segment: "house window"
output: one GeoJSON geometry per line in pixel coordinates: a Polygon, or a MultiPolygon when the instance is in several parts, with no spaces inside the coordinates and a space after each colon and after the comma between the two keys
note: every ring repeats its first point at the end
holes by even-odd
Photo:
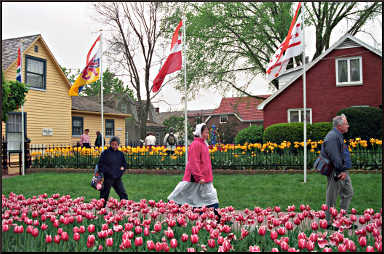
{"type": "Polygon", "coordinates": [[[220,123],[227,123],[228,121],[228,115],[221,115],[220,118],[220,123]]]}
{"type": "MultiPolygon", "coordinates": [[[[303,122],[304,118],[304,110],[302,109],[288,109],[288,121],[289,123],[294,122],[303,122]]],[[[307,123],[312,123],[312,109],[306,109],[306,119],[307,123]]]]}
{"type": "Polygon", "coordinates": [[[46,60],[44,59],[39,58],[27,55],[26,56],[26,60],[25,83],[30,85],[31,88],[44,89],[46,89],[46,60]]]}
{"type": "Polygon", "coordinates": [[[105,130],[105,136],[107,137],[111,137],[115,135],[114,129],[115,130],[114,120],[112,119],[106,119],[105,122],[106,129],[105,130]]]}
{"type": "Polygon", "coordinates": [[[83,134],[83,117],[79,117],[73,116],[72,119],[72,136],[79,136],[83,134]]]}
{"type": "MultiPolygon", "coordinates": [[[[22,117],[21,112],[9,112],[8,115],[8,120],[6,123],[6,133],[7,147],[8,151],[21,151],[22,133],[22,117]]],[[[27,119],[26,112],[24,112],[24,137],[27,137],[27,119]]]]}
{"type": "Polygon", "coordinates": [[[336,59],[336,85],[338,86],[351,85],[362,85],[362,57],[360,56],[361,57],[341,58],[336,59]]]}
{"type": "Polygon", "coordinates": [[[34,47],[34,52],[36,52],[37,54],[38,50],[38,46],[36,44],[34,47]]]}

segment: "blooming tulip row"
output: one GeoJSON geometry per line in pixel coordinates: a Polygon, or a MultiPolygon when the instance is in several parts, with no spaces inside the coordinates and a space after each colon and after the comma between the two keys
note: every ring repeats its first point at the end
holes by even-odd
{"type": "Polygon", "coordinates": [[[246,209],[239,211],[230,206],[219,209],[220,221],[211,208],[192,208],[186,204],[179,206],[173,202],[168,202],[149,200],[141,200],[137,202],[130,200],[119,201],[111,197],[104,208],[104,200],[93,199],[87,203],[82,196],[72,199],[70,195],[54,194],[50,196],[43,194],[29,198],[11,192],[8,197],[2,194],[2,251],[167,251],[185,251],[189,252],[204,251],[249,251],[253,252],[266,251],[276,252],[283,251],[293,252],[300,251],[321,251],[325,252],[336,251],[382,251],[382,209],[376,212],[372,209],[366,209],[363,214],[358,215],[353,207],[350,214],[343,210],[329,209],[333,222],[333,226],[338,227],[339,231],[328,231],[325,217],[326,205],[322,205],[320,210],[314,210],[308,205],[301,204],[298,209],[293,204],[283,211],[280,207],[246,209]],[[359,225],[357,230],[351,229],[352,225],[359,225]]]}
{"type": "MultiPolygon", "coordinates": [[[[269,142],[262,144],[258,143],[252,144],[237,145],[229,144],[218,144],[209,147],[211,158],[213,168],[232,168],[245,166],[249,168],[275,168],[280,166],[291,167],[302,167],[304,142],[296,142],[293,143],[285,141],[279,144],[269,142]]],[[[94,167],[97,159],[101,152],[101,147],[89,148],[69,147],[50,148],[43,151],[32,151],[31,154],[33,162],[33,167],[39,168],[44,167],[94,167]]],[[[130,168],[150,168],[174,166],[184,166],[185,147],[181,146],[177,147],[174,154],[170,156],[167,155],[167,150],[166,146],[138,147],[123,146],[118,148],[125,153],[128,164],[130,168]]],[[[360,168],[370,166],[377,168],[382,165],[381,147],[382,141],[377,139],[363,140],[357,138],[346,141],[351,152],[352,165],[360,168]]],[[[311,166],[319,153],[321,148],[322,140],[318,141],[314,141],[308,140],[308,165],[311,166]]]]}

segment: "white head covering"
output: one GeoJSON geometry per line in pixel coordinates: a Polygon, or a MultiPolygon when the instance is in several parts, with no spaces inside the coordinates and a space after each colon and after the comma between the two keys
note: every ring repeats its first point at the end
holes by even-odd
{"type": "Polygon", "coordinates": [[[202,134],[201,131],[203,126],[207,124],[203,123],[199,123],[201,124],[197,124],[194,133],[193,131],[194,136],[198,136],[198,137],[202,138],[202,134]]]}

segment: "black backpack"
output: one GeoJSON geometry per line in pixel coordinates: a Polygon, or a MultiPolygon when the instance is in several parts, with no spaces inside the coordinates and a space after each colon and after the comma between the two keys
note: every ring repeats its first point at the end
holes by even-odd
{"type": "Polygon", "coordinates": [[[167,143],[172,146],[176,144],[176,140],[174,135],[173,135],[171,132],[167,138],[167,143]]]}

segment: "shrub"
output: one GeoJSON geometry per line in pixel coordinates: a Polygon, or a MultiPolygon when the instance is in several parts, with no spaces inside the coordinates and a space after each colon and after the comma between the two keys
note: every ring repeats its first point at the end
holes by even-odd
{"type": "Polygon", "coordinates": [[[333,127],[331,122],[317,122],[310,125],[308,125],[309,134],[308,136],[311,140],[316,141],[323,140],[324,138],[327,134],[333,127]]]}
{"type": "Polygon", "coordinates": [[[268,142],[269,141],[275,143],[280,143],[284,141],[289,141],[292,143],[295,141],[303,141],[303,123],[277,123],[279,124],[274,124],[266,128],[263,135],[263,139],[264,143],[268,142]]]}
{"type": "Polygon", "coordinates": [[[263,138],[263,126],[261,125],[253,125],[239,131],[235,138],[235,143],[240,144],[244,144],[245,142],[250,143],[261,143],[263,138]]]}
{"type": "Polygon", "coordinates": [[[336,115],[345,114],[349,123],[350,127],[348,132],[344,134],[344,138],[347,139],[359,137],[363,139],[376,138],[380,139],[383,137],[382,126],[382,109],[374,107],[351,107],[340,110],[336,115]]]}

